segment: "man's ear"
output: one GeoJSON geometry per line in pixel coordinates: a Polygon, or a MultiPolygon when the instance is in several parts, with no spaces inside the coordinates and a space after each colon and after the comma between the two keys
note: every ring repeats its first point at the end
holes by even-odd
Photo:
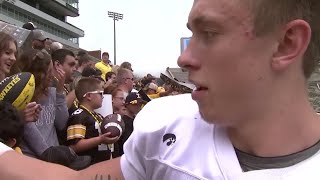
{"type": "Polygon", "coordinates": [[[6,141],[6,145],[12,148],[16,145],[16,141],[17,142],[15,138],[10,138],[10,139],[6,141]]]}
{"type": "Polygon", "coordinates": [[[57,67],[61,65],[59,61],[55,60],[53,64],[55,68],[56,67],[57,67]]]}
{"type": "Polygon", "coordinates": [[[88,95],[87,93],[85,97],[84,97],[87,101],[91,101],[92,97],[91,99],[91,94],[89,92],[88,95]]]}
{"type": "Polygon", "coordinates": [[[302,60],[305,53],[310,42],[311,36],[311,28],[309,24],[305,21],[303,20],[295,20],[290,22],[284,27],[279,42],[278,47],[272,58],[271,66],[274,70],[279,71],[285,69],[293,63],[298,60],[302,60]]]}

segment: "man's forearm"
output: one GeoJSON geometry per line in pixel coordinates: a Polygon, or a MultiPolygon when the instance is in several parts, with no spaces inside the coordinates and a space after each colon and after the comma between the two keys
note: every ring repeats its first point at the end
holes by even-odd
{"type": "Polygon", "coordinates": [[[101,139],[98,135],[98,137],[94,137],[89,139],[83,139],[79,140],[76,144],[72,145],[69,146],[77,153],[80,153],[91,149],[96,147],[100,144],[102,143],[101,139]]]}
{"type": "Polygon", "coordinates": [[[78,180],[124,180],[124,178],[121,171],[120,164],[120,158],[115,158],[117,159],[114,159],[106,161],[93,165],[88,168],[81,171],[80,172],[78,180]]]}
{"type": "Polygon", "coordinates": [[[36,179],[43,180],[41,179],[50,180],[76,180],[79,176],[79,172],[71,170],[71,169],[58,165],[45,162],[32,158],[19,154],[14,151],[9,151],[0,156],[0,170],[1,180],[38,180],[36,179]]]}
{"type": "Polygon", "coordinates": [[[14,151],[8,151],[1,155],[0,156],[0,170],[1,180],[44,180],[42,179],[49,180],[107,180],[122,180],[124,179],[121,172],[120,163],[120,158],[102,162],[94,165],[88,168],[81,171],[75,171],[63,166],[42,161],[19,154],[14,151]]]}

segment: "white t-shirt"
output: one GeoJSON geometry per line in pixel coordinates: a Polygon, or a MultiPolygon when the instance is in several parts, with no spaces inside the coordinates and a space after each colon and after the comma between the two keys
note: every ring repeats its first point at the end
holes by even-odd
{"type": "Polygon", "coordinates": [[[0,155],[1,155],[8,151],[13,150],[13,149],[4,144],[0,142],[0,155]]]}
{"type": "Polygon", "coordinates": [[[318,153],[311,158],[293,166],[287,168],[262,170],[243,172],[238,161],[235,151],[223,128],[205,122],[201,117],[199,113],[197,104],[191,98],[190,94],[174,96],[156,99],[147,104],[134,120],[134,131],[124,146],[124,154],[121,158],[121,168],[125,179],[136,180],[197,180],[208,179],[212,180],[223,179],[235,180],[242,179],[257,179],[261,180],[268,179],[300,179],[308,177],[308,179],[320,179],[320,155],[318,153]]]}

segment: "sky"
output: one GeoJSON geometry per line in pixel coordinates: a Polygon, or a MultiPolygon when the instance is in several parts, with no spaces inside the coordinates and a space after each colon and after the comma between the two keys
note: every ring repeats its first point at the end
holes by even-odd
{"type": "Polygon", "coordinates": [[[68,18],[68,22],[84,30],[85,36],[80,39],[80,47],[86,50],[99,50],[108,52],[110,55],[110,59],[113,63],[114,56],[113,49],[113,19],[108,17],[108,11],[118,12],[124,15],[123,20],[116,22],[117,52],[117,64],[126,61],[131,62],[134,72],[140,75],[145,75],[150,72],[157,77],[161,71],[162,73],[168,67],[177,67],[177,60],[180,54],[180,37],[190,37],[191,33],[186,27],[189,12],[192,6],[193,0],[80,0],[79,5],[80,16],[75,18],[68,18]]]}

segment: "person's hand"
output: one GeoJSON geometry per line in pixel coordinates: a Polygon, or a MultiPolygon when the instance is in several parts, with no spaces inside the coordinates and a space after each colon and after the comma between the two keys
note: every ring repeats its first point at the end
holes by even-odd
{"type": "Polygon", "coordinates": [[[180,93],[178,91],[175,91],[171,92],[171,95],[178,95],[180,93]]]}
{"type": "Polygon", "coordinates": [[[109,132],[104,134],[103,134],[99,136],[101,141],[101,143],[106,144],[112,144],[118,141],[120,137],[118,136],[114,137],[110,137],[111,133],[109,132]]]}
{"type": "Polygon", "coordinates": [[[65,77],[65,73],[63,69],[59,66],[61,65],[57,65],[55,68],[55,77],[58,82],[57,83],[57,92],[62,93],[64,90],[65,77]]]}
{"type": "Polygon", "coordinates": [[[41,109],[41,108],[40,104],[38,104],[35,102],[30,102],[32,103],[28,103],[24,110],[21,111],[22,117],[25,122],[34,122],[38,120],[41,109]]]}

